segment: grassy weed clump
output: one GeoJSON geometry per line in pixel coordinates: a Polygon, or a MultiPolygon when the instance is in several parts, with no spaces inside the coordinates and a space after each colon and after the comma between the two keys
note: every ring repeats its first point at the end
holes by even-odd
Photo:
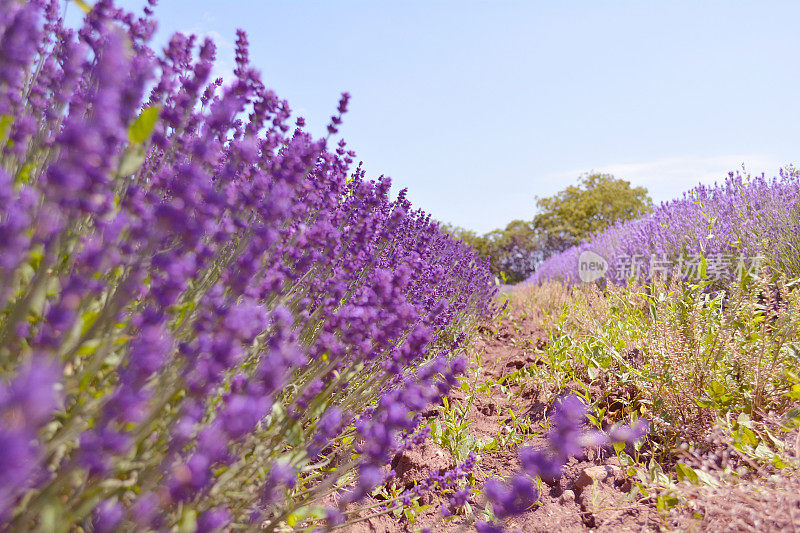
{"type": "MultiPolygon", "coordinates": [[[[785,485],[799,466],[800,448],[800,281],[781,277],[773,281],[753,279],[727,290],[716,289],[709,283],[690,284],[677,280],[601,288],[595,284],[565,288],[564,284],[528,286],[511,294],[520,306],[537,306],[548,297],[561,306],[561,313],[543,312],[542,321],[547,337],[535,375],[545,389],[548,383],[559,393],[572,389],[590,402],[595,413],[588,418],[600,428],[621,422],[632,422],[641,417],[649,420],[652,428],[644,444],[633,449],[616,449],[624,465],[639,466],[637,491],[647,498],[654,498],[660,509],[685,511],[685,504],[700,490],[706,497],[737,496],[739,505],[765,505],[764,487],[785,485]]],[[[708,514],[708,521],[719,520],[724,512],[708,514]]],[[[751,516],[741,523],[756,524],[751,516]]]]}
{"type": "MultiPolygon", "coordinates": [[[[576,287],[565,303],[560,318],[548,325],[549,340],[544,352],[547,362],[541,377],[562,386],[578,381],[594,393],[598,409],[612,420],[632,416],[645,416],[654,421],[654,432],[665,451],[705,433],[719,417],[736,417],[743,413],[754,420],[764,420],[771,412],[786,413],[796,402],[797,366],[800,361],[800,291],[797,283],[782,278],[774,284],[759,282],[726,291],[708,291],[706,285],[675,282],[658,282],[650,285],[610,286],[604,291],[593,285],[576,287]]],[[[539,291],[553,293],[553,287],[531,288],[520,296],[524,301],[535,302],[539,291]]]]}

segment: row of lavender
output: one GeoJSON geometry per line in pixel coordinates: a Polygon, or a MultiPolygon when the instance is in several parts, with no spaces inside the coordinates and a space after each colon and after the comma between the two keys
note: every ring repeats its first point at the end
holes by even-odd
{"type": "Polygon", "coordinates": [[[389,180],[367,181],[343,142],[329,146],[349,102],[345,93],[324,139],[314,139],[302,130],[302,118],[291,125],[289,107],[266,87],[248,63],[246,35],[239,33],[233,81],[210,80],[215,53],[214,42],[177,34],[160,54],[146,45],[155,29],[151,4],[140,18],[100,0],[77,30],[64,26],[58,0],[0,1],[0,413],[0,527],[56,529],[91,523],[94,531],[147,528],[210,531],[226,525],[259,525],[269,530],[298,518],[327,519],[330,526],[348,519],[341,511],[381,482],[389,454],[424,437],[418,412],[454,384],[465,363],[453,355],[479,318],[493,315],[493,289],[487,267],[465,246],[440,233],[423,212],[413,211],[403,194],[391,201],[389,180]]]}
{"type": "Polygon", "coordinates": [[[550,280],[561,280],[569,284],[596,279],[601,276],[610,281],[623,284],[633,279],[651,279],[657,276],[676,276],[689,282],[709,279],[726,283],[764,272],[794,276],[800,275],[800,171],[791,167],[781,170],[778,177],[768,179],[763,175],[755,177],[739,172],[731,172],[724,182],[710,187],[701,185],[684,194],[682,198],[662,204],[642,219],[622,222],[543,262],[528,281],[538,283],[550,280]],[[594,274],[587,270],[593,260],[599,264],[594,267],[602,273],[594,274]]]}

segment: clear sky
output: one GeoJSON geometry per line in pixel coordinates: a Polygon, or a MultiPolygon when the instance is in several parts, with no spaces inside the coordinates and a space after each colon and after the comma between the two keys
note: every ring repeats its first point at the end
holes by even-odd
{"type": "MultiPolygon", "coordinates": [[[[535,197],[555,194],[589,170],[607,171],[649,189],[655,201],[669,200],[700,181],[711,183],[744,163],[751,172],[773,175],[781,165],[800,161],[800,2],[736,1],[603,2],[426,0],[381,1],[161,0],[156,12],[160,23],[159,44],[174,30],[214,36],[219,45],[220,73],[231,70],[236,27],[249,32],[252,64],[262,72],[265,82],[309,121],[312,132],[321,134],[343,90],[353,95],[341,132],[371,176],[391,175],[396,190],[407,186],[410,199],[438,219],[485,233],[516,218],[531,219],[535,213],[535,197]]],[[[129,9],[143,4],[142,0],[117,1],[129,9]]]]}

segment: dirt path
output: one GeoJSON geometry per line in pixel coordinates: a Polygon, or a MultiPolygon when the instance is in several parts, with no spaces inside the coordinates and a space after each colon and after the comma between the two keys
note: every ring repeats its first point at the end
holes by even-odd
{"type": "MultiPolygon", "coordinates": [[[[469,405],[464,419],[469,422],[468,432],[478,442],[494,441],[498,447],[480,452],[481,459],[474,470],[477,489],[469,504],[482,508],[486,500],[479,489],[489,477],[510,477],[520,468],[516,449],[522,444],[530,446],[542,445],[547,410],[555,398],[564,393],[532,377],[535,366],[544,363],[539,359],[545,336],[539,324],[539,317],[522,316],[506,321],[496,330],[483,328],[474,344],[480,363],[469,371],[471,392],[454,391],[449,398],[449,406],[469,405]],[[475,394],[470,404],[470,392],[475,394]]],[[[572,459],[559,480],[551,485],[542,485],[541,504],[507,523],[507,531],[540,532],[571,531],[651,531],[660,528],[658,514],[652,506],[630,501],[628,495],[631,485],[616,457],[598,449],[590,449],[582,460],[572,459]]],[[[403,531],[419,531],[424,527],[431,531],[474,531],[470,520],[456,516],[445,522],[440,512],[440,502],[428,500],[432,507],[417,514],[413,523],[386,515],[353,525],[347,530],[358,533],[385,533],[403,531]]],[[[399,482],[410,486],[430,469],[445,469],[453,463],[449,453],[431,442],[394,458],[392,466],[397,472],[399,482]]],[[[441,411],[431,411],[428,415],[444,422],[441,411]]]]}

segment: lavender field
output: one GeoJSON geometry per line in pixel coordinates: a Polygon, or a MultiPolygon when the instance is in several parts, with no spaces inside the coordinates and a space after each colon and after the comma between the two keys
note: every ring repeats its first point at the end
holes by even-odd
{"type": "Polygon", "coordinates": [[[686,281],[698,281],[700,262],[704,261],[708,277],[726,283],[747,275],[758,276],[762,267],[774,275],[799,276],[800,271],[800,174],[795,168],[785,168],[778,176],[771,178],[731,172],[727,178],[712,186],[699,186],[685,193],[682,198],[661,204],[648,215],[631,221],[622,221],[575,246],[546,260],[528,280],[534,283],[557,279],[569,284],[580,283],[578,267],[581,253],[588,251],[597,253],[608,262],[607,280],[618,283],[627,283],[631,278],[646,279],[675,276],[686,281]],[[713,270],[708,271],[710,261],[713,270]]]}
{"type": "Polygon", "coordinates": [[[111,0],[73,4],[83,10],[78,28],[66,23],[59,0],[0,0],[0,531],[456,531],[551,530],[541,508],[560,509],[576,528],[601,527],[579,498],[589,490],[576,469],[613,464],[629,499],[651,529],[687,528],[688,491],[733,486],[733,480],[792,479],[800,451],[791,444],[800,422],[798,279],[800,268],[800,172],[788,167],[775,179],[736,173],[714,187],[698,187],[638,218],[620,222],[538,265],[530,280],[499,296],[489,260],[409,202],[405,189],[393,196],[388,177],[371,178],[339,132],[351,99],[344,92],[320,139],[308,133],[305,122],[262,79],[244,31],[236,33],[234,70],[230,79],[214,78],[217,48],[212,38],[176,33],[162,49],[151,44],[157,25],[153,0],[141,15],[116,7],[111,0]],[[579,257],[588,250],[602,257],[610,268],[598,283],[580,284],[579,257]],[[408,458],[431,448],[446,460],[409,480],[408,458]],[[711,475],[697,463],[722,450],[733,450],[711,475]],[[721,428],[728,431],[707,447],[695,445],[721,428]]]}

